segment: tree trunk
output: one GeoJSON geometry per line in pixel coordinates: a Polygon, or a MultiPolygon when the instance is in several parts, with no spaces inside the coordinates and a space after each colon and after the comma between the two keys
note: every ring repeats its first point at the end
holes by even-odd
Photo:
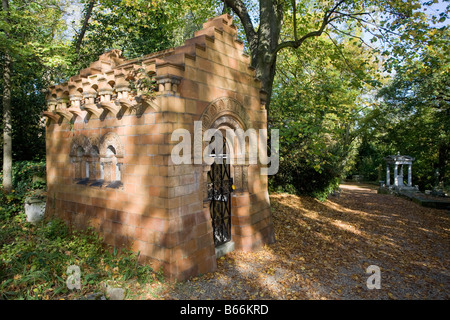
{"type": "Polygon", "coordinates": [[[251,41],[250,45],[252,60],[252,66],[256,69],[257,77],[262,81],[262,90],[266,92],[267,95],[266,106],[268,117],[270,114],[270,104],[274,79],[276,70],[276,50],[279,44],[281,28],[281,24],[283,17],[283,8],[282,1],[264,0],[260,0],[260,24],[256,36],[256,41],[251,41]]]}
{"type": "Polygon", "coordinates": [[[252,51],[252,65],[256,70],[257,77],[261,80],[262,89],[267,95],[266,106],[268,117],[271,117],[269,112],[270,108],[270,104],[272,93],[274,78],[275,77],[276,65],[275,60],[273,63],[269,64],[265,61],[264,57],[266,54],[265,50],[256,50],[252,51]]]}
{"type": "Polygon", "coordinates": [[[339,16],[331,17],[346,0],[341,0],[335,4],[333,8],[326,10],[319,28],[304,34],[299,38],[296,28],[296,1],[292,0],[291,3],[293,11],[294,35],[294,40],[280,42],[281,26],[283,20],[284,6],[287,1],[275,0],[259,0],[260,12],[259,26],[257,31],[254,30],[252,20],[244,2],[241,0],[221,0],[236,13],[242,23],[250,49],[252,58],[252,65],[256,70],[257,75],[262,82],[262,88],[267,94],[266,109],[270,120],[270,104],[274,79],[276,70],[276,60],[278,52],[284,48],[290,47],[295,49],[301,46],[306,39],[319,36],[323,33],[326,26],[331,22],[337,19],[339,16]]]}
{"type": "Polygon", "coordinates": [[[231,13],[231,9],[227,4],[225,1],[224,4],[222,11],[222,14],[229,14],[231,13]]]}
{"type": "Polygon", "coordinates": [[[83,25],[79,35],[78,36],[75,47],[75,53],[78,54],[80,50],[82,41],[87,30],[89,20],[92,13],[95,2],[94,0],[91,0],[85,14],[83,25]]]}
{"type": "Polygon", "coordinates": [[[3,82],[4,80],[3,97],[2,103],[3,105],[3,187],[6,192],[10,192],[12,189],[12,147],[11,104],[11,60],[9,54],[5,53],[4,69],[3,82]]]}
{"type": "MultiPolygon", "coordinates": [[[[12,189],[12,130],[11,107],[11,78],[12,62],[8,50],[4,54],[3,86],[3,96],[2,100],[3,110],[3,185],[4,191],[9,193],[12,189]]],[[[9,12],[9,4],[8,0],[2,0],[2,11],[9,12]]],[[[6,23],[8,23],[8,19],[6,17],[6,23]]]]}

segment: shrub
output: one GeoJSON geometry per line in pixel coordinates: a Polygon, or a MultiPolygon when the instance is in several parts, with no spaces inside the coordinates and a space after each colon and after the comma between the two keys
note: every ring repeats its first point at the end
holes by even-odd
{"type": "Polygon", "coordinates": [[[13,168],[13,188],[17,194],[24,194],[33,190],[40,189],[45,189],[46,185],[46,164],[42,161],[38,162],[32,161],[19,161],[14,163],[13,168]]]}
{"type": "Polygon", "coordinates": [[[81,274],[81,291],[77,292],[77,296],[90,292],[102,290],[102,283],[109,281],[120,284],[130,280],[135,280],[139,282],[150,282],[157,278],[160,279],[160,275],[154,273],[150,266],[138,264],[138,254],[123,249],[120,254],[116,248],[111,252],[102,244],[102,240],[92,228],[82,231],[71,231],[62,220],[54,219],[34,225],[27,223],[24,214],[21,212],[7,221],[3,218],[0,228],[0,299],[55,299],[72,293],[67,287],[67,268],[72,265],[80,266],[81,274]]]}
{"type": "Polygon", "coordinates": [[[326,200],[329,194],[337,189],[341,180],[339,174],[335,168],[335,165],[323,164],[319,171],[300,157],[283,157],[280,161],[279,173],[269,178],[269,192],[286,192],[291,194],[304,195],[310,195],[322,201],[326,200]]]}
{"type": "Polygon", "coordinates": [[[95,290],[102,291],[104,281],[112,281],[119,284],[131,280],[141,282],[151,282],[155,279],[162,280],[161,273],[154,273],[150,266],[137,264],[139,255],[128,250],[123,250],[119,253],[117,249],[110,250],[104,245],[100,236],[91,228],[81,231],[71,231],[63,221],[58,219],[46,219],[35,225],[28,223],[24,211],[24,199],[28,196],[45,188],[45,182],[32,178],[37,176],[45,177],[45,163],[39,162],[19,162],[14,165],[13,174],[13,184],[14,190],[9,194],[0,191],[0,299],[55,299],[72,293],[67,287],[67,268],[72,265],[79,266],[82,273],[81,280],[82,289],[75,295],[81,295],[95,290]]]}

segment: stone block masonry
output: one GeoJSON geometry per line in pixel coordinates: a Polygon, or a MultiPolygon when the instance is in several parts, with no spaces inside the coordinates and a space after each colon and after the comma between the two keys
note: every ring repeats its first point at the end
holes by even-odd
{"type": "MultiPolygon", "coordinates": [[[[207,21],[200,30],[182,46],[128,60],[122,56],[120,50],[113,50],[100,56],[98,60],[65,83],[49,87],[47,97],[48,109],[42,114],[47,117],[46,131],[47,173],[48,194],[46,214],[60,217],[75,228],[93,227],[100,232],[106,243],[119,248],[128,247],[139,253],[143,263],[150,263],[155,270],[161,267],[170,279],[184,280],[217,269],[213,227],[208,196],[208,176],[211,166],[205,163],[175,165],[171,159],[171,151],[176,142],[171,139],[174,130],[184,128],[193,133],[195,121],[202,121],[203,129],[267,129],[264,99],[265,95],[250,63],[250,57],[243,53],[243,44],[236,39],[236,29],[229,15],[223,15],[207,21]],[[141,77],[151,77],[155,84],[149,96],[136,89],[135,83],[141,77]]],[[[261,176],[259,164],[244,163],[230,166],[230,174],[234,187],[230,200],[231,228],[231,239],[236,250],[253,250],[275,241],[267,187],[267,176],[261,176]]]]}

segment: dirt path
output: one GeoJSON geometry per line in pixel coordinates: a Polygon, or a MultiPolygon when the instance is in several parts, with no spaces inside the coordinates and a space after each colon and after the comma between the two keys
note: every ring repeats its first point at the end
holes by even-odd
{"type": "MultiPolygon", "coordinates": [[[[277,242],[258,251],[250,253],[234,252],[219,260],[217,272],[204,275],[185,282],[173,284],[169,287],[159,288],[158,296],[167,299],[398,299],[450,299],[450,214],[446,211],[424,208],[408,200],[389,195],[379,195],[373,186],[355,185],[341,185],[342,191],[339,198],[333,197],[322,203],[312,198],[281,194],[271,196],[277,242]],[[370,275],[365,272],[371,264],[380,268],[380,289],[368,290],[367,281],[370,275]]],[[[155,299],[150,294],[148,299],[155,299]]]]}

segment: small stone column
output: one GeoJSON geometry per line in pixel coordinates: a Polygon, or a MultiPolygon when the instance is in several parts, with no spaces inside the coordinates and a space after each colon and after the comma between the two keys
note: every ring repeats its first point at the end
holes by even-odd
{"type": "Polygon", "coordinates": [[[178,90],[178,85],[180,84],[181,78],[181,77],[169,74],[166,75],[154,77],[156,81],[159,86],[159,92],[163,92],[172,94],[177,95],[179,95],[178,90]]]}
{"type": "Polygon", "coordinates": [[[86,79],[83,83],[82,81],[83,93],[82,93],[84,100],[84,104],[93,104],[95,103],[95,99],[97,95],[97,94],[96,90],[92,88],[91,83],[86,79]]]}
{"type": "Polygon", "coordinates": [[[386,186],[389,187],[390,185],[390,168],[389,163],[386,167],[386,186]]]}
{"type": "Polygon", "coordinates": [[[394,164],[394,186],[398,186],[398,165],[396,164],[394,164]]]}
{"type": "Polygon", "coordinates": [[[411,187],[412,185],[412,164],[409,164],[408,167],[408,187],[411,187]]]}
{"type": "Polygon", "coordinates": [[[85,178],[88,179],[90,178],[90,164],[87,160],[86,158],[85,165],[85,178]]]}
{"type": "Polygon", "coordinates": [[[399,176],[398,181],[399,186],[404,186],[403,179],[404,175],[403,170],[403,165],[400,165],[400,172],[399,176]]]}

